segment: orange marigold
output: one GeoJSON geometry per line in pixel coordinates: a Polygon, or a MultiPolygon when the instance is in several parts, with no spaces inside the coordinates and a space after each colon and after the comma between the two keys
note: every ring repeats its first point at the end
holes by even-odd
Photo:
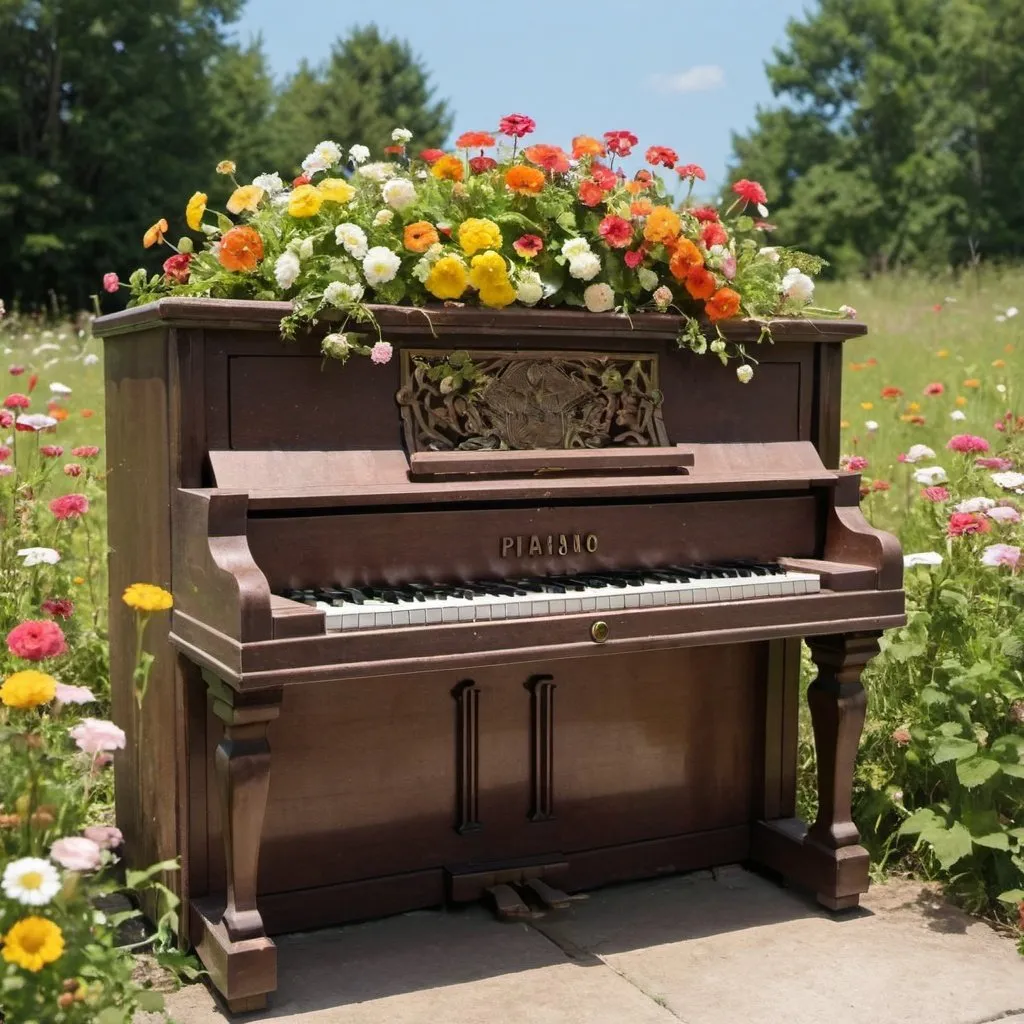
{"type": "Polygon", "coordinates": [[[436,178],[461,182],[464,176],[464,170],[462,162],[458,157],[446,154],[435,161],[431,166],[431,174],[436,178]]]}
{"type": "Polygon", "coordinates": [[[219,263],[230,271],[252,272],[263,257],[264,252],[262,238],[254,228],[246,225],[233,227],[222,236],[218,255],[219,263]]]}
{"type": "Polygon", "coordinates": [[[516,165],[509,169],[505,176],[505,183],[509,190],[523,195],[537,194],[541,192],[545,183],[545,174],[537,168],[523,165],[516,165]]]}
{"type": "Polygon", "coordinates": [[[686,280],[692,270],[703,266],[703,258],[698,247],[690,239],[683,239],[679,240],[671,257],[669,265],[669,269],[675,279],[682,282],[686,280]]]}
{"type": "Polygon", "coordinates": [[[560,147],[546,144],[536,144],[527,148],[523,151],[525,156],[529,161],[554,173],[563,173],[569,170],[570,166],[569,156],[560,147]]]}
{"type": "Polygon", "coordinates": [[[695,300],[708,300],[714,295],[717,285],[713,274],[703,267],[694,267],[687,275],[684,282],[686,290],[695,300]]]}
{"type": "Polygon", "coordinates": [[[455,146],[459,149],[480,149],[495,146],[495,138],[489,133],[481,131],[470,131],[462,134],[456,139],[455,146]]]}
{"type": "Polygon", "coordinates": [[[643,217],[649,215],[654,208],[650,199],[645,197],[633,201],[630,206],[630,212],[633,217],[643,217]]]}
{"type": "Polygon", "coordinates": [[[422,253],[435,244],[439,242],[439,235],[434,225],[426,221],[418,221],[405,226],[403,240],[405,248],[413,252],[422,253]]]}
{"type": "Polygon", "coordinates": [[[670,244],[679,236],[682,226],[680,217],[668,206],[658,206],[653,208],[648,216],[644,229],[644,238],[652,243],[670,244]]]}
{"type": "Polygon", "coordinates": [[[573,138],[572,143],[572,154],[575,159],[579,159],[585,156],[604,156],[606,153],[606,147],[600,140],[586,135],[580,135],[573,138]]]}
{"type": "Polygon", "coordinates": [[[740,295],[735,290],[728,288],[721,288],[705,303],[705,311],[712,323],[733,317],[740,309],[740,295]]]}

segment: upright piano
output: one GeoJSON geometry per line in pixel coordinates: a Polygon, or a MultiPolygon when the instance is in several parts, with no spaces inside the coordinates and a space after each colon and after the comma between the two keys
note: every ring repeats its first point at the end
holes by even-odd
{"type": "Polygon", "coordinates": [[[868,858],[851,817],[851,777],[867,700],[859,678],[884,629],[905,623],[898,541],[870,527],[859,511],[859,476],[837,470],[842,341],[865,330],[852,322],[776,321],[771,344],[755,345],[760,326],[739,322],[724,327],[760,361],[747,386],[715,358],[678,349],[675,317],[558,311],[377,307],[376,317],[395,354],[388,365],[323,359],[318,341],[329,324],[290,344],[278,337],[283,303],[167,299],[97,320],[106,355],[113,713],[130,737],[117,779],[118,819],[137,863],[180,856],[185,930],[232,1010],[258,1009],[276,986],[275,934],[481,898],[507,918],[565,904],[566,894],[616,881],[746,860],[802,885],[832,910],[854,906],[868,885],[868,858]],[[141,712],[132,695],[133,623],[119,596],[135,580],[170,585],[176,602],[165,631],[148,634],[157,660],[141,712]],[[795,818],[801,639],[818,667],[808,695],[817,753],[818,815],[809,828],[795,818]]]}

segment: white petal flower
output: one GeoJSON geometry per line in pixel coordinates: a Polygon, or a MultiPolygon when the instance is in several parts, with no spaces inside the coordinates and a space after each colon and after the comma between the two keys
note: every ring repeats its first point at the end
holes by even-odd
{"type": "Polygon", "coordinates": [[[948,477],[946,471],[940,466],[935,466],[931,467],[924,467],[918,470],[913,473],[913,479],[918,483],[928,486],[933,486],[947,481],[948,477]]]}
{"type": "Polygon", "coordinates": [[[1019,311],[1017,307],[1011,306],[1005,311],[1005,315],[1008,319],[1014,317],[1018,315],[1019,311]]]}
{"type": "Polygon", "coordinates": [[[357,283],[353,284],[338,282],[331,282],[326,287],[323,295],[324,301],[331,305],[338,307],[357,302],[361,299],[364,293],[363,285],[357,283]]]}
{"type": "Polygon", "coordinates": [[[412,182],[404,178],[393,178],[385,183],[382,190],[382,197],[387,204],[396,210],[401,211],[414,204],[417,198],[415,186],[412,182]]]}
{"type": "Polygon", "coordinates": [[[321,346],[322,352],[329,357],[340,359],[344,362],[352,350],[352,343],[347,334],[341,333],[327,334],[322,341],[321,346]]]}
{"type": "Polygon", "coordinates": [[[657,273],[649,268],[641,267],[638,271],[638,280],[642,288],[647,291],[652,291],[657,288],[659,279],[657,273]]]}
{"type": "Polygon", "coordinates": [[[1024,473],[1013,471],[991,473],[991,480],[998,486],[1007,490],[1018,490],[1024,487],[1024,473]]]}
{"type": "Polygon", "coordinates": [[[778,263],[780,260],[780,254],[777,247],[761,247],[757,255],[765,257],[773,262],[778,263]]]}
{"type": "Polygon", "coordinates": [[[907,463],[915,463],[927,458],[934,458],[936,454],[934,450],[923,444],[912,445],[904,457],[903,461],[907,463]]]}
{"type": "Polygon", "coordinates": [[[561,254],[569,260],[584,254],[590,253],[590,246],[588,241],[584,238],[577,237],[568,240],[561,246],[561,254]]]}
{"type": "Polygon", "coordinates": [[[343,154],[342,148],[336,143],[330,140],[325,140],[320,143],[314,148],[313,153],[323,164],[324,168],[334,166],[341,161],[343,154]]]}
{"type": "Polygon", "coordinates": [[[865,429],[870,432],[874,432],[879,429],[879,425],[877,421],[871,420],[865,421],[865,429]]]}
{"type": "Polygon", "coordinates": [[[274,273],[278,286],[284,290],[290,289],[299,276],[301,269],[301,263],[299,257],[291,251],[285,251],[275,260],[274,273]]]}
{"type": "Polygon", "coordinates": [[[592,252],[586,251],[574,257],[569,260],[569,271],[571,276],[577,279],[587,281],[591,280],[601,271],[601,262],[598,256],[592,252]]]}
{"type": "MultiPolygon", "coordinates": [[[[662,286],[654,291],[652,298],[658,307],[663,310],[668,308],[672,301],[673,297],[671,289],[666,286],[662,286]]],[[[706,350],[706,339],[703,346],[706,350]]]]}
{"type": "Polygon", "coordinates": [[[99,356],[94,353],[88,353],[83,356],[83,365],[88,366],[96,365],[99,361],[99,356]]]}
{"type": "Polygon", "coordinates": [[[49,903],[61,889],[62,885],[59,873],[49,861],[38,858],[26,857],[10,862],[4,869],[2,881],[2,889],[7,898],[27,906],[42,906],[49,903]]]}
{"type": "Polygon", "coordinates": [[[311,258],[314,253],[314,239],[311,237],[305,237],[299,241],[294,250],[300,258],[300,260],[306,260],[311,258]]]}
{"type": "Polygon", "coordinates": [[[34,431],[40,431],[57,425],[58,421],[53,417],[38,413],[34,414],[24,414],[17,417],[16,424],[26,427],[34,431]]]}
{"type": "Polygon", "coordinates": [[[997,522],[1013,524],[1020,522],[1022,518],[1021,514],[1014,508],[1007,506],[997,506],[986,510],[986,516],[997,522]]]}
{"type": "Polygon", "coordinates": [[[52,394],[64,396],[72,394],[72,388],[59,382],[52,382],[49,387],[52,394]]]}
{"type": "MultiPolygon", "coordinates": [[[[34,355],[38,355],[50,351],[59,351],[61,347],[57,344],[48,342],[37,346],[32,350],[34,355]]],[[[52,336],[52,332],[44,332],[43,336],[52,336]]]]}
{"type": "Polygon", "coordinates": [[[794,268],[790,268],[786,273],[781,284],[782,293],[786,298],[806,303],[812,299],[814,291],[814,282],[809,276],[794,268]]]}
{"type": "Polygon", "coordinates": [[[583,298],[587,309],[592,312],[604,312],[613,309],[615,304],[614,290],[607,283],[598,283],[589,286],[584,291],[583,298]]]}
{"type": "Polygon", "coordinates": [[[388,283],[396,277],[401,264],[400,258],[391,250],[385,246],[375,246],[368,251],[362,262],[363,270],[368,283],[372,286],[388,283]]]}
{"type": "Polygon", "coordinates": [[[414,278],[422,283],[426,281],[434,265],[443,253],[443,246],[439,243],[433,243],[426,251],[413,267],[412,273],[414,278]]]}
{"type": "Polygon", "coordinates": [[[950,412],[950,418],[955,421],[961,421],[966,420],[966,414],[961,410],[957,409],[950,412]]]}
{"type": "Polygon", "coordinates": [[[996,503],[994,500],[986,497],[974,497],[959,502],[955,507],[955,512],[962,513],[975,513],[985,511],[994,507],[996,503]]]}
{"type": "Polygon", "coordinates": [[[358,144],[351,147],[349,151],[349,161],[355,165],[365,164],[371,154],[369,148],[363,145],[358,144]]]}
{"type": "Polygon", "coordinates": [[[748,364],[742,364],[736,368],[736,376],[741,383],[747,383],[753,378],[754,374],[753,368],[748,364]]]}
{"type": "Polygon", "coordinates": [[[396,172],[396,168],[393,164],[386,162],[373,162],[361,166],[357,168],[357,173],[361,176],[378,183],[382,183],[395,176],[396,172]]]}
{"type": "Polygon", "coordinates": [[[543,284],[539,274],[535,271],[529,270],[519,272],[516,295],[517,300],[524,305],[533,306],[543,297],[543,284]]]}
{"type": "Polygon", "coordinates": [[[392,132],[391,138],[393,142],[404,145],[408,143],[413,137],[413,133],[409,130],[405,128],[395,128],[392,132]]]}
{"type": "Polygon", "coordinates": [[[277,172],[263,173],[254,178],[252,184],[257,187],[262,188],[267,194],[272,196],[282,191],[285,187],[284,183],[277,172]]]}
{"type": "Polygon", "coordinates": [[[904,567],[911,567],[920,565],[929,566],[936,566],[941,564],[943,560],[942,555],[936,552],[921,552],[908,554],[904,556],[904,567]]]}
{"type": "Polygon", "coordinates": [[[367,237],[362,228],[355,224],[346,222],[338,225],[335,229],[335,237],[337,244],[341,246],[355,259],[363,259],[367,253],[367,237]]]}
{"type": "Polygon", "coordinates": [[[389,209],[380,209],[375,215],[373,221],[373,226],[378,227],[387,225],[394,219],[394,212],[389,209]]]}
{"type": "Polygon", "coordinates": [[[17,550],[17,556],[23,559],[23,566],[30,567],[42,564],[56,565],[61,559],[61,555],[57,550],[47,547],[31,547],[17,550]]]}

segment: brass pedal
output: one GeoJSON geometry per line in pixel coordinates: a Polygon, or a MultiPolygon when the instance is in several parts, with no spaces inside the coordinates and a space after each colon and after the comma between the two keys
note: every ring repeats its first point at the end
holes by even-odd
{"type": "Polygon", "coordinates": [[[572,901],[568,894],[549,885],[540,878],[533,878],[525,881],[521,887],[526,889],[536,897],[544,907],[551,909],[564,909],[570,906],[572,901]]]}
{"type": "Polygon", "coordinates": [[[531,918],[534,914],[511,885],[502,883],[491,887],[485,890],[493,900],[497,916],[503,920],[517,920],[531,918]]]}

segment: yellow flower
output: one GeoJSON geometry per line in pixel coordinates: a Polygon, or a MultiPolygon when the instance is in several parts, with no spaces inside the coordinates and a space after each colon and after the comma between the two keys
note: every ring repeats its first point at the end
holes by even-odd
{"type": "Polygon", "coordinates": [[[202,219],[204,215],[208,198],[207,194],[196,191],[187,203],[186,210],[186,221],[190,230],[197,231],[200,229],[202,219]]]}
{"type": "Polygon", "coordinates": [[[947,358],[949,354],[949,351],[945,349],[940,349],[936,354],[938,358],[947,358]]]}
{"type": "Polygon", "coordinates": [[[991,365],[995,368],[1001,369],[1006,367],[1006,361],[1000,358],[993,361],[991,365]]]}
{"type": "Polygon", "coordinates": [[[468,287],[468,276],[465,264],[458,256],[449,255],[441,258],[435,262],[425,282],[425,289],[437,298],[452,300],[460,298],[468,287]]]}
{"type": "Polygon", "coordinates": [[[56,693],[56,680],[47,674],[33,670],[25,670],[14,673],[5,680],[0,688],[0,700],[5,706],[21,709],[30,709],[51,701],[56,693]]]}
{"type": "Polygon", "coordinates": [[[236,171],[236,164],[230,160],[221,160],[216,166],[216,173],[223,175],[233,175],[236,171]]]}
{"type": "Polygon", "coordinates": [[[265,193],[264,189],[255,185],[237,187],[225,205],[230,213],[238,214],[244,211],[255,212],[265,193]]]}
{"type": "Polygon", "coordinates": [[[873,409],[873,402],[862,402],[860,403],[862,410],[869,411],[873,409]]]}
{"type": "Polygon", "coordinates": [[[849,421],[843,420],[840,423],[840,429],[848,429],[850,425],[849,421]]]}
{"type": "Polygon", "coordinates": [[[919,403],[915,401],[910,401],[907,406],[907,411],[911,413],[915,413],[919,412],[921,407],[919,403]]]}
{"type": "Polygon", "coordinates": [[[458,232],[458,238],[463,251],[469,256],[481,250],[492,249],[500,249],[502,245],[502,236],[499,226],[489,219],[469,218],[460,225],[458,232]]]}
{"type": "Polygon", "coordinates": [[[61,929],[51,921],[37,916],[30,916],[14,924],[4,937],[2,954],[5,961],[16,964],[24,969],[34,973],[41,971],[44,966],[59,959],[64,950],[64,939],[61,929]]]}
{"type": "Polygon", "coordinates": [[[957,396],[955,399],[955,404],[959,407],[964,407],[967,403],[967,399],[962,396],[957,396]]]}
{"type": "Polygon", "coordinates": [[[434,162],[431,167],[431,174],[436,178],[442,180],[450,180],[461,183],[464,174],[462,162],[458,157],[446,154],[434,162]]]}
{"type": "Polygon", "coordinates": [[[304,218],[316,215],[319,211],[324,200],[323,194],[313,185],[307,184],[296,187],[291,195],[288,206],[288,213],[292,216],[298,218],[304,218]]]}
{"type": "Polygon", "coordinates": [[[505,259],[498,252],[488,251],[472,257],[469,283],[478,290],[485,290],[491,288],[496,288],[508,283],[508,273],[505,259]]]}
{"type": "Polygon", "coordinates": [[[975,378],[971,378],[964,381],[963,384],[964,387],[976,389],[980,387],[981,383],[980,379],[975,378]]]}
{"type": "Polygon", "coordinates": [[[323,178],[316,187],[322,195],[322,200],[326,202],[347,203],[356,195],[356,189],[343,179],[339,178],[323,178]]]}
{"type": "Polygon", "coordinates": [[[1007,354],[1010,354],[1014,351],[1014,347],[1012,343],[1007,343],[1004,347],[1003,351],[1007,354]]]}
{"type": "Polygon", "coordinates": [[[169,592],[158,586],[144,583],[134,583],[124,590],[123,602],[137,611],[144,612],[153,612],[166,610],[172,607],[173,601],[172,596],[169,592]]]}
{"type": "Polygon", "coordinates": [[[161,243],[164,239],[164,235],[168,231],[169,227],[167,220],[162,217],[146,231],[143,237],[143,247],[149,248],[156,244],[161,243]]]}
{"type": "Polygon", "coordinates": [[[85,584],[85,579],[80,576],[75,576],[72,581],[74,584],[79,586],[85,584]]]}
{"type": "Polygon", "coordinates": [[[481,303],[490,308],[500,309],[512,303],[516,297],[516,291],[507,280],[501,284],[480,288],[479,295],[481,303]]]}

